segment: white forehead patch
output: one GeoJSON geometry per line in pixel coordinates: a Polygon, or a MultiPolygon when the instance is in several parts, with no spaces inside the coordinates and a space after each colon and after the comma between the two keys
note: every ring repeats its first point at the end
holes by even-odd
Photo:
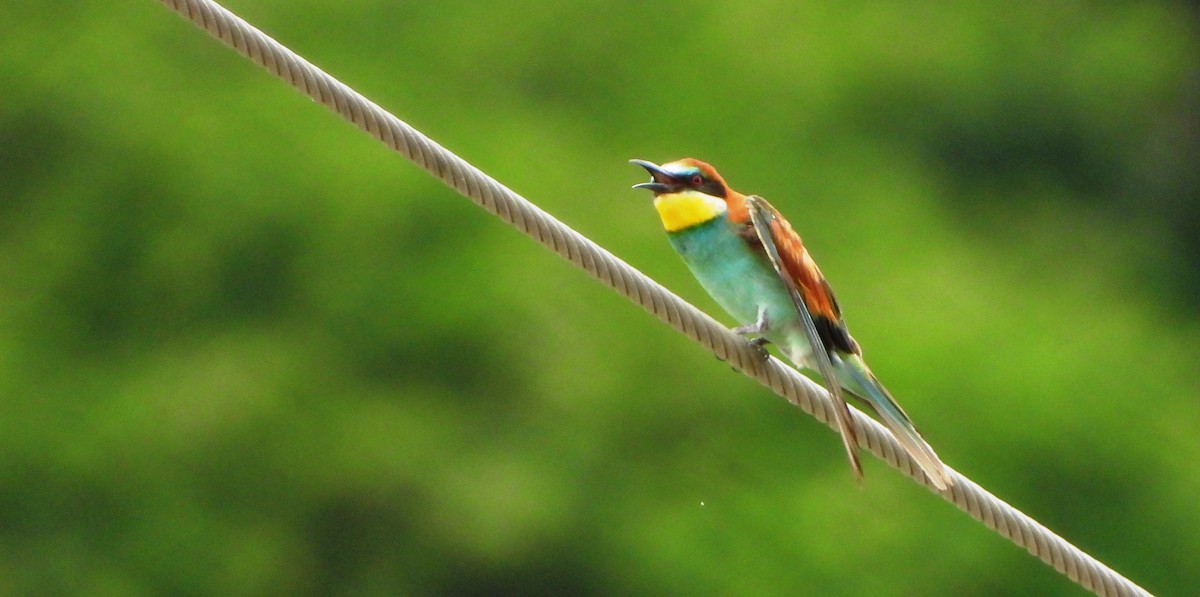
{"type": "Polygon", "coordinates": [[[694,166],[679,162],[670,162],[661,166],[661,169],[671,174],[678,175],[690,174],[700,171],[694,166]]]}

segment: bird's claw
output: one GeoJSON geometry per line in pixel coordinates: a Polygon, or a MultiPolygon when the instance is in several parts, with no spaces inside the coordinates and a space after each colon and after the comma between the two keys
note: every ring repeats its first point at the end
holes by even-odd
{"type": "Polygon", "coordinates": [[[769,353],[765,347],[765,345],[771,343],[766,337],[756,337],[748,341],[747,344],[752,350],[760,355],[761,359],[765,361],[770,357],[769,353]]]}

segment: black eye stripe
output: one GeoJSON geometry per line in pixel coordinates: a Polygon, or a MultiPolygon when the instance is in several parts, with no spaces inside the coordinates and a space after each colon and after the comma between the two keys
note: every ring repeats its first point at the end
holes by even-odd
{"type": "Polygon", "coordinates": [[[696,168],[691,168],[684,170],[671,172],[672,178],[679,184],[709,195],[721,198],[727,198],[725,186],[719,182],[710,178],[703,170],[696,168]]]}
{"type": "Polygon", "coordinates": [[[716,197],[725,198],[726,195],[724,186],[714,181],[709,180],[704,182],[697,190],[716,197]]]}

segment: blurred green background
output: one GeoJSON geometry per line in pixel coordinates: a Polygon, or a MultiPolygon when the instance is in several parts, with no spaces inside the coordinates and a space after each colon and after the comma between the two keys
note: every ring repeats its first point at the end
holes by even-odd
{"type": "MultiPolygon", "coordinates": [[[[564,595],[662,594],[997,595],[1083,594],[1053,570],[870,457],[863,488],[855,487],[836,435],[154,2],[49,3],[9,1],[0,29],[0,595],[564,595]]],[[[1200,583],[1200,438],[1196,380],[1200,314],[1200,37],[1195,3],[1055,3],[1019,4],[708,2],[649,6],[632,2],[235,2],[229,8],[726,323],[666,243],[646,193],[628,189],[646,175],[625,160],[698,157],[714,163],[739,190],[765,195],[791,219],[824,267],[874,368],[949,464],[1155,593],[1188,594],[1200,583]]]]}

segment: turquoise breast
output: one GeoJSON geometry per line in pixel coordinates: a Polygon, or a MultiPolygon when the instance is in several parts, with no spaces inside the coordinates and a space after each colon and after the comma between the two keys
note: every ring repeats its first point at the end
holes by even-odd
{"type": "Polygon", "coordinates": [[[767,334],[768,338],[778,343],[776,337],[799,324],[799,317],[783,284],[765,256],[752,250],[738,234],[726,214],[715,219],[668,235],[670,242],[708,293],[741,324],[747,325],[755,323],[760,306],[765,306],[771,326],[777,333],[767,334]]]}

